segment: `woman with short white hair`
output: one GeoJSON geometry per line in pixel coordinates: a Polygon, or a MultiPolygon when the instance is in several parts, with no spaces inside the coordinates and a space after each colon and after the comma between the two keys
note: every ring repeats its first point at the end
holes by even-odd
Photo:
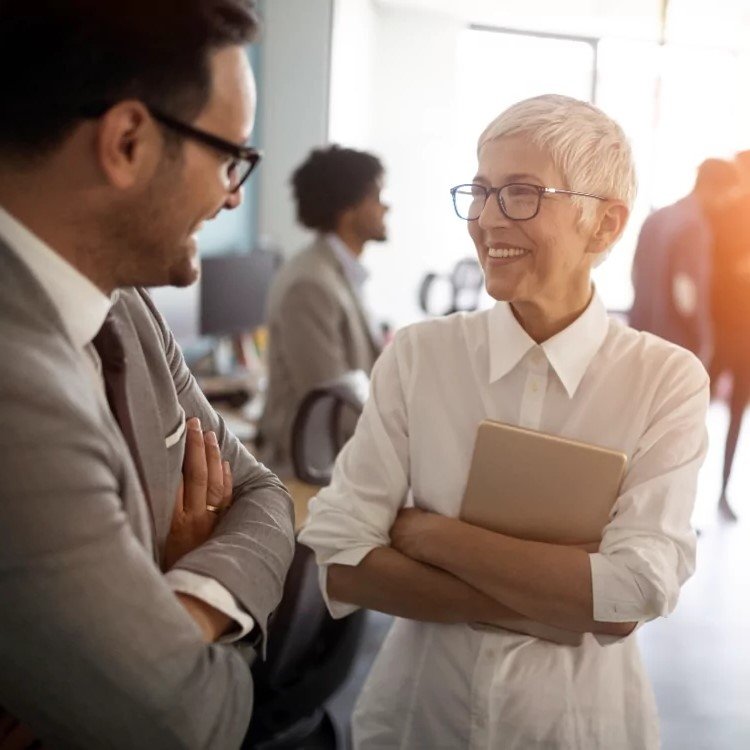
{"type": "Polygon", "coordinates": [[[551,94],[517,103],[494,120],[479,138],[477,175],[452,191],[456,213],[465,220],[485,274],[487,291],[498,303],[490,310],[427,321],[401,330],[374,368],[370,397],[354,436],[338,458],[332,482],[314,501],[301,540],[316,551],[323,591],[335,618],[364,607],[397,615],[360,697],[352,724],[357,749],[407,748],[458,750],[465,748],[608,750],[659,747],[655,702],[632,633],[638,624],[671,613],[682,585],[694,570],[695,538],[690,524],[698,470],[706,452],[707,374],[689,352],[609,318],[591,282],[591,271],[622,234],[636,189],[630,148],[620,126],[591,104],[551,94]],[[628,457],[627,470],[598,550],[523,540],[474,526],[458,519],[478,424],[487,418],[620,451],[628,457]],[[582,635],[580,646],[563,645],[507,630],[477,630],[470,625],[516,615],[582,635]]]}

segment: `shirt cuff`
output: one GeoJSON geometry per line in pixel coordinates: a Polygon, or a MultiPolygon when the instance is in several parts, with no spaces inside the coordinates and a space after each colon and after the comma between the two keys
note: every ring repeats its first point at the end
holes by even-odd
{"type": "Polygon", "coordinates": [[[599,622],[632,622],[644,619],[644,611],[646,607],[644,592],[639,582],[639,576],[617,564],[601,553],[589,554],[592,581],[593,619],[599,622]]]}
{"type": "Polygon", "coordinates": [[[636,627],[626,636],[592,633],[601,646],[618,643],[632,636],[645,622],[643,615],[643,595],[638,585],[637,576],[623,571],[602,553],[589,554],[592,581],[593,619],[598,622],[637,622],[636,627]]]}
{"type": "Polygon", "coordinates": [[[236,627],[217,640],[218,643],[232,643],[242,638],[250,632],[255,624],[251,615],[241,609],[236,599],[224,586],[214,579],[190,571],[179,569],[172,569],[165,574],[166,581],[174,591],[189,595],[201,600],[218,610],[235,621],[236,627]]]}
{"type": "Polygon", "coordinates": [[[373,545],[339,551],[326,560],[324,564],[319,564],[319,583],[322,596],[331,615],[335,620],[348,616],[361,608],[357,605],[329,599],[327,588],[327,573],[329,565],[334,564],[357,566],[368,553],[377,547],[373,545]]]}

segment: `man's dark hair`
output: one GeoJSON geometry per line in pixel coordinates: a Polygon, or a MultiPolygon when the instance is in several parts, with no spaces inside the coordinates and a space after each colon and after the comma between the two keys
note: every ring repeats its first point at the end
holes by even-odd
{"type": "Polygon", "coordinates": [[[298,219],[305,227],[324,232],[333,231],[342,212],[362,201],[373,188],[383,173],[383,166],[377,157],[368,153],[333,145],[328,148],[313,150],[304,163],[297,168],[292,177],[292,183],[298,219]]]}
{"type": "Polygon", "coordinates": [[[253,39],[259,24],[253,0],[0,0],[0,151],[8,156],[37,157],[58,145],[87,112],[104,109],[130,97],[192,122],[207,103],[210,93],[210,53],[226,45],[243,44],[253,39]]]}

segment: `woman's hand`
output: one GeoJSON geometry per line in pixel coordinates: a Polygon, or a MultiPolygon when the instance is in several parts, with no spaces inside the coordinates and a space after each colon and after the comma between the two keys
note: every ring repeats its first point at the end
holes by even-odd
{"type": "Polygon", "coordinates": [[[213,532],[221,513],[230,506],[232,498],[232,477],[228,462],[222,462],[220,450],[215,433],[211,432],[202,433],[200,421],[195,418],[188,420],[182,479],[177,494],[170,531],[166,541],[164,557],[164,569],[168,570],[183,556],[207,541],[213,532]]]}
{"type": "Polygon", "coordinates": [[[391,547],[414,560],[430,563],[429,550],[432,544],[448,537],[451,527],[460,522],[455,519],[415,508],[405,508],[399,512],[390,531],[391,547]]]}

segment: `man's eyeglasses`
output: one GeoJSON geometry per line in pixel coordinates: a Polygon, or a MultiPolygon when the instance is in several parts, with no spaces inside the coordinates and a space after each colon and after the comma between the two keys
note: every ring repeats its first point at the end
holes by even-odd
{"type": "MultiPolygon", "coordinates": [[[[249,146],[235,144],[220,137],[197,128],[162,112],[154,107],[147,107],[150,114],[158,122],[181,136],[192,139],[230,157],[225,167],[225,178],[229,192],[233,193],[239,190],[260,161],[263,153],[249,146]]],[[[97,118],[102,116],[111,105],[105,104],[100,104],[87,107],[82,111],[82,116],[88,118],[97,118]]]]}
{"type": "Polygon", "coordinates": [[[156,109],[149,107],[149,111],[153,118],[165,126],[184,137],[190,138],[233,158],[226,164],[226,178],[229,191],[234,192],[238,191],[262,158],[262,152],[248,146],[241,146],[190,125],[168,115],[156,109]]]}
{"type": "Polygon", "coordinates": [[[456,214],[462,219],[473,222],[479,218],[491,194],[495,194],[500,210],[509,220],[524,221],[534,218],[539,212],[542,197],[552,194],[576,195],[601,200],[609,200],[605,197],[593,194],[547,187],[524,183],[512,183],[499,187],[489,187],[480,184],[472,183],[455,186],[450,190],[456,214]]]}

